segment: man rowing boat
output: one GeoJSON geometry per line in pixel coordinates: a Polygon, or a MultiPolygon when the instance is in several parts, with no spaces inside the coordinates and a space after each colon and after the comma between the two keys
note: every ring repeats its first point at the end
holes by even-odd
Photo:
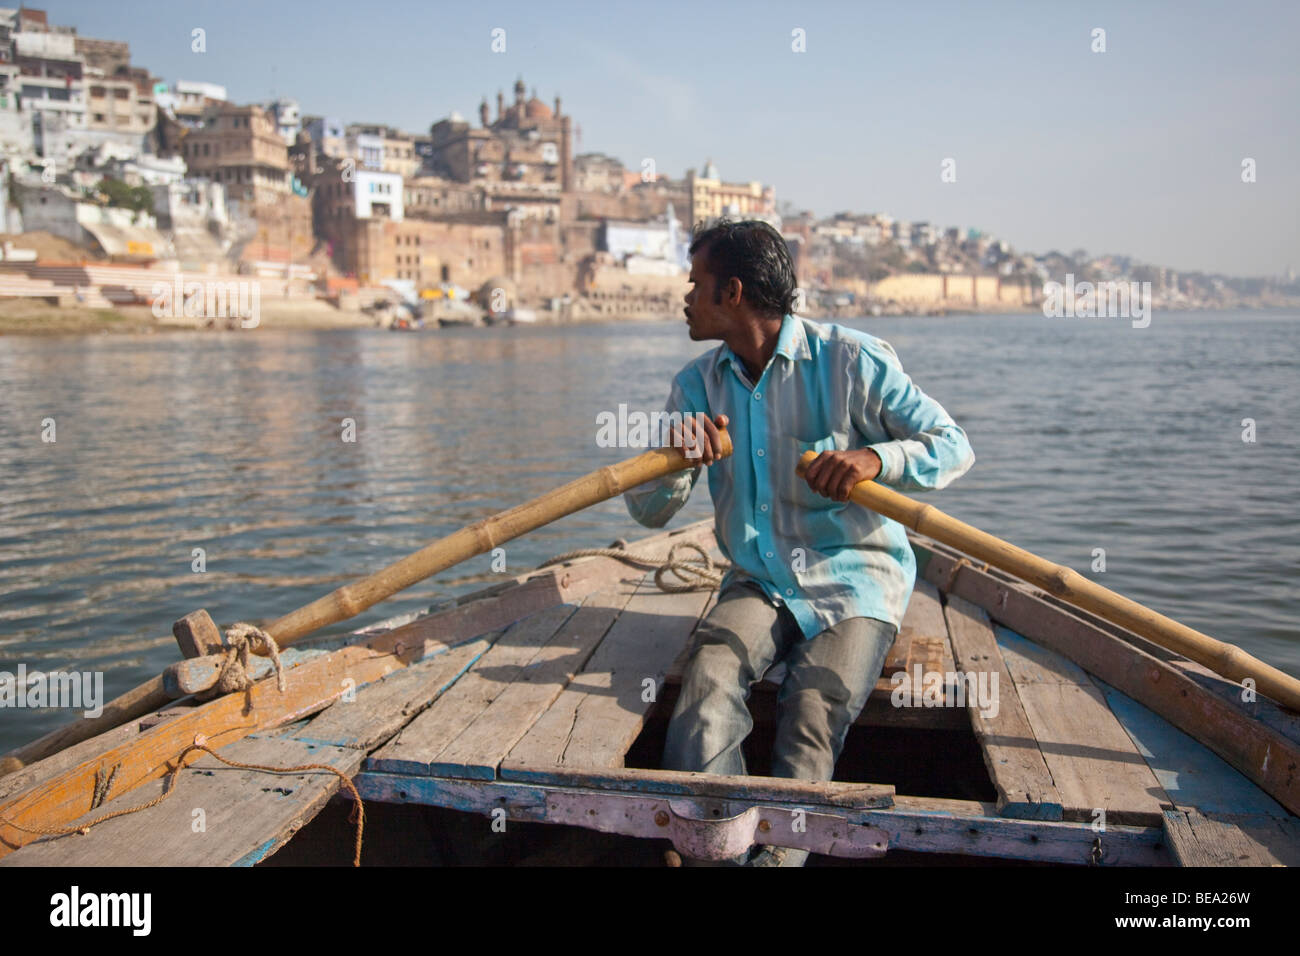
{"type": "MultiPolygon", "coordinates": [[[[733,775],[747,773],[741,746],[753,727],[746,701],[752,688],[777,661],[787,664],[772,755],[772,776],[830,781],[848,730],[878,679],[913,588],[917,566],[902,525],[848,502],[853,485],[871,479],[901,490],[939,489],[967,471],[975,460],[965,433],[939,405],[911,382],[888,343],[860,331],[794,317],[795,275],[781,234],[763,221],[721,221],[694,236],[685,315],[692,340],[721,340],[721,345],[688,364],[673,380],[666,410],[684,419],[671,438],[701,457],[698,467],[627,491],[628,512],[642,525],[660,528],[682,507],[706,465],[720,549],[732,563],[714,607],[698,627],[667,734],[663,768],[733,775]],[[796,463],[808,449],[819,453],[802,479],[796,475],[796,463]],[[720,457],[719,428],[728,428],[735,453],[720,457]]],[[[808,851],[763,846],[732,862],[753,865],[803,865],[808,851]]]]}

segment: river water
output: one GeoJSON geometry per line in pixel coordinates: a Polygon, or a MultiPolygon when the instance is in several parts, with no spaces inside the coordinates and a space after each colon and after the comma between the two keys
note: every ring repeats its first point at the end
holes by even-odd
{"type": "MultiPolygon", "coordinates": [[[[190,610],[206,607],[218,622],[273,618],[458,528],[636,452],[596,447],[599,412],[661,408],[673,373],[714,343],[693,343],[681,323],[629,323],[564,327],[452,329],[400,335],[376,330],[0,338],[0,670],[102,671],[106,699],[148,679],[178,657],[169,624],[190,610]],[[344,441],[345,418],[355,422],[355,441],[344,441]],[[195,572],[195,549],[202,549],[206,570],[195,572]]],[[[1122,319],[1045,319],[1041,315],[866,319],[847,322],[893,343],[907,372],[967,430],[978,461],[967,475],[928,500],[967,522],[1073,568],[1140,602],[1300,676],[1298,491],[1300,484],[1300,318],[1294,314],[1155,314],[1146,329],[1122,319]],[[1105,550],[1105,573],[1091,571],[1098,547],[1105,550]]],[[[519,573],[560,552],[650,533],[632,522],[618,498],[562,520],[506,546],[507,571],[519,573]]],[[[423,608],[498,580],[483,555],[408,590],[335,631],[423,608]]],[[[0,708],[0,753],[68,721],[68,710],[0,708]]],[[[706,482],[671,525],[712,516],[706,482]]]]}

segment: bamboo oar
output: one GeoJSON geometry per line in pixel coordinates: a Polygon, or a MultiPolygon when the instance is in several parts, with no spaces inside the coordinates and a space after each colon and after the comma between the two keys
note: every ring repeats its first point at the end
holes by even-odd
{"type": "MultiPolygon", "coordinates": [[[[1257,691],[1292,709],[1300,710],[1300,681],[1235,646],[1210,637],[1097,584],[1069,568],[1051,562],[960,521],[927,504],[919,503],[870,479],[856,484],[851,493],[851,500],[919,532],[1033,584],[1058,597],[1201,664],[1236,683],[1251,678],[1257,691]]],[[[796,469],[801,477],[818,452],[805,452],[796,469]]]]}
{"type": "MultiPolygon", "coordinates": [[[[698,465],[699,458],[688,458],[679,447],[656,448],[614,465],[603,467],[526,503],[477,522],[451,534],[390,565],[277,619],[265,628],[281,648],[321,628],[349,619],[375,604],[428,577],[565,516],[614,497],[638,485],[698,465]]],[[[156,677],[106,704],[99,718],[85,719],[55,731],[0,757],[0,776],[156,710],[171,699],[162,677],[156,677]]],[[[732,442],[723,428],[721,458],[732,455],[732,442]]]]}

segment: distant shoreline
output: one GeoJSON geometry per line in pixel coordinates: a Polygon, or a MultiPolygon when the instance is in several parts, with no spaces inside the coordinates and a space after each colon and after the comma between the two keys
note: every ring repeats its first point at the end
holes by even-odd
{"type": "MultiPolygon", "coordinates": [[[[123,306],[107,309],[54,306],[34,299],[0,299],[0,336],[26,335],[38,336],[102,334],[148,334],[172,332],[226,331],[196,327],[190,319],[157,319],[148,306],[123,306]]],[[[357,311],[340,311],[322,302],[263,303],[260,328],[276,331],[309,331],[383,328],[373,316],[357,311]]],[[[814,321],[833,322],[851,319],[940,317],[961,318],[985,315],[1035,315],[1040,309],[963,310],[946,308],[927,311],[906,312],[886,311],[878,315],[861,314],[809,315],[814,321]]],[[[565,323],[538,322],[538,326],[592,324],[617,324],[629,321],[675,322],[679,315],[595,316],[565,323]]],[[[1186,308],[1171,311],[1182,313],[1240,312],[1279,313],[1300,311],[1292,306],[1235,306],[1228,309],[1186,308]]],[[[426,323],[426,330],[436,332],[439,327],[435,321],[426,323]]]]}

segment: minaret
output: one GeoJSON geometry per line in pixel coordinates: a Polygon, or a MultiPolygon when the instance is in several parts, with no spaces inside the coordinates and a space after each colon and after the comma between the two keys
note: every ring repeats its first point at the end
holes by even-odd
{"type": "Polygon", "coordinates": [[[573,129],[572,118],[567,115],[559,119],[560,129],[561,191],[567,193],[573,189],[573,129]]]}
{"type": "Polygon", "coordinates": [[[554,118],[558,120],[561,116],[561,98],[557,93],[555,97],[554,118]]]}
{"type": "Polygon", "coordinates": [[[480,105],[480,109],[479,109],[481,125],[485,128],[489,125],[489,105],[485,96],[480,105]]]}
{"type": "Polygon", "coordinates": [[[502,91],[498,89],[497,98],[497,120],[498,122],[504,117],[504,96],[502,91]]]}

